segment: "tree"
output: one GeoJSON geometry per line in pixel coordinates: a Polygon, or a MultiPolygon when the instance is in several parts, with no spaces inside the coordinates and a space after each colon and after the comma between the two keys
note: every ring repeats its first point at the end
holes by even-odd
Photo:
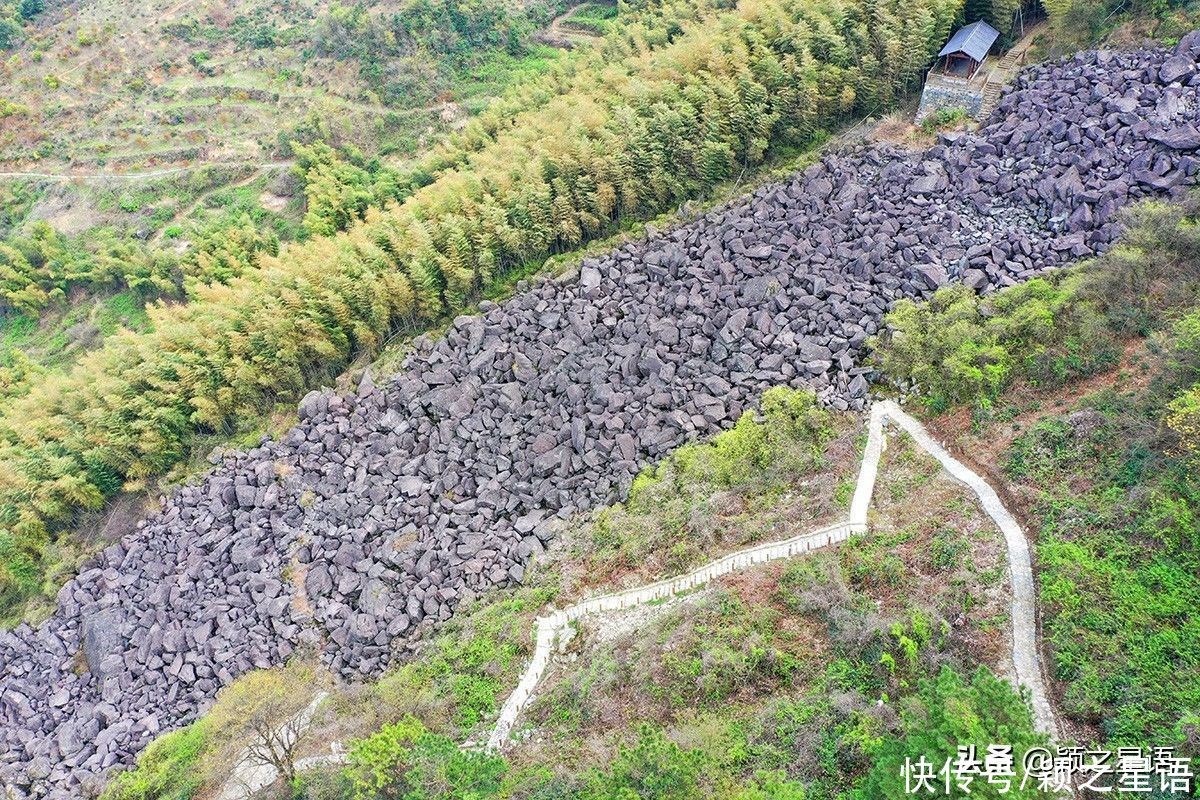
{"type": "Polygon", "coordinates": [[[393,724],[385,725],[373,735],[351,743],[346,774],[352,782],[356,800],[484,800],[498,795],[502,778],[508,767],[506,759],[486,753],[462,749],[448,737],[430,733],[420,721],[410,715],[393,724]]]}
{"type": "Polygon", "coordinates": [[[252,672],[240,678],[220,693],[205,722],[213,741],[224,742],[223,752],[217,754],[220,763],[273,767],[289,784],[295,777],[294,754],[302,734],[309,723],[313,708],[313,671],[305,666],[293,664],[286,667],[252,672]]]}
{"type": "Polygon", "coordinates": [[[5,17],[0,17],[0,49],[9,49],[15,47],[21,36],[22,28],[17,20],[5,17]]]}
{"type": "MultiPolygon", "coordinates": [[[[1030,748],[1047,746],[1048,738],[1034,731],[1032,712],[1028,704],[1008,683],[997,678],[986,667],[980,667],[969,680],[945,665],[936,677],[921,681],[917,695],[909,699],[901,713],[902,734],[886,740],[878,752],[864,786],[864,797],[895,799],[910,797],[901,774],[907,760],[914,763],[924,756],[939,771],[947,758],[954,764],[960,746],[976,746],[981,761],[989,744],[1011,745],[1014,758],[1014,771],[1018,771],[1024,755],[1030,748]]],[[[1027,800],[1057,797],[1052,793],[1038,791],[1033,784],[1021,789],[1019,776],[1004,792],[1003,785],[977,779],[970,784],[969,795],[952,782],[950,797],[1001,798],[1008,800],[1027,800]]]]}
{"type": "Polygon", "coordinates": [[[1059,24],[1071,10],[1074,4],[1072,0],[1043,0],[1043,5],[1052,21],[1059,24]]]}
{"type": "Polygon", "coordinates": [[[19,7],[19,12],[22,18],[26,20],[30,20],[35,16],[44,10],[44,0],[21,0],[19,7]]]}

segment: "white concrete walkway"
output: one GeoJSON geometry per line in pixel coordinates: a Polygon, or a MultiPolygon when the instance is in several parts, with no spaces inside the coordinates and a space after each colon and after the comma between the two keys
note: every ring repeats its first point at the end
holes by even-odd
{"type": "MultiPolygon", "coordinates": [[[[975,492],[983,509],[1002,531],[1006,541],[1012,588],[1013,660],[1016,683],[1029,689],[1037,729],[1057,738],[1058,732],[1040,670],[1037,636],[1036,599],[1029,546],[1023,531],[985,480],[955,459],[917,421],[889,400],[873,405],[864,454],[847,521],[772,543],[764,543],[716,559],[686,574],[615,593],[594,597],[536,619],[536,644],[532,660],[502,708],[486,746],[496,750],[506,744],[522,710],[528,706],[550,662],[553,653],[574,620],[664,599],[690,590],[736,570],[776,560],[789,558],[846,540],[850,535],[867,532],[867,513],[873,493],[880,458],[886,445],[884,420],[890,420],[909,434],[917,445],[938,460],[949,474],[975,492]]],[[[218,796],[218,800],[243,800],[278,779],[272,766],[254,762],[245,753],[218,796]]],[[[330,754],[311,757],[296,763],[299,769],[345,762],[345,754],[336,744],[330,754]]],[[[322,691],[292,724],[298,733],[307,726],[319,702],[326,696],[322,691]]]]}
{"type": "Polygon", "coordinates": [[[1012,585],[1013,661],[1016,682],[1030,691],[1037,730],[1057,736],[1054,716],[1044,688],[1037,644],[1036,600],[1029,547],[1023,531],[985,480],[955,459],[928,434],[924,427],[890,400],[874,404],[869,423],[868,439],[847,521],[778,542],[762,544],[721,557],[686,574],[619,592],[591,598],[536,620],[536,643],[532,660],[502,708],[486,746],[495,750],[505,744],[522,710],[530,703],[558,644],[573,620],[659,600],[687,591],[733,571],[779,559],[789,558],[842,541],[867,529],[867,513],[874,488],[880,457],[886,445],[883,424],[887,418],[909,433],[918,446],[937,459],[951,476],[975,492],[985,513],[998,525],[1006,540],[1012,585]]]}

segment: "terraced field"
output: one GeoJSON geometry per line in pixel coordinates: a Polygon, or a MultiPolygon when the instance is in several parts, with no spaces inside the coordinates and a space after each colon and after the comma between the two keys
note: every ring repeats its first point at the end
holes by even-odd
{"type": "Polygon", "coordinates": [[[0,181],[25,183],[39,196],[34,215],[75,228],[122,221],[90,192],[63,190],[72,176],[125,175],[214,166],[235,170],[288,159],[288,139],[349,144],[370,154],[402,159],[464,123],[471,113],[526,72],[543,70],[561,51],[533,41],[533,33],[551,19],[556,8],[534,4],[504,12],[489,10],[508,24],[488,25],[485,46],[473,46],[469,18],[458,37],[420,38],[421,4],[389,0],[347,9],[326,0],[292,0],[277,4],[256,0],[189,3],[161,0],[130,6],[117,0],[87,0],[44,11],[27,40],[0,67],[1,96],[15,109],[0,128],[0,181]],[[405,39],[408,27],[419,31],[405,39]]]}

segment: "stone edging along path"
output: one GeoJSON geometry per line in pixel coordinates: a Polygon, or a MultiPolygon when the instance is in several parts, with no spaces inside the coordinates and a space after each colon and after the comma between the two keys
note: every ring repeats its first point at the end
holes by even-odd
{"type": "Polygon", "coordinates": [[[867,513],[886,440],[883,422],[889,419],[910,435],[919,447],[934,457],[953,478],[973,491],[986,514],[1002,532],[1006,542],[1012,593],[1012,656],[1015,682],[1029,690],[1037,730],[1057,737],[1057,728],[1042,676],[1037,638],[1036,600],[1029,545],[1024,532],[993,489],[981,476],[969,469],[932,438],[923,425],[890,400],[873,404],[869,425],[868,439],[847,520],[781,541],[761,544],[715,559],[684,575],[589,599],[537,619],[535,652],[519,683],[502,708],[486,745],[490,749],[499,749],[507,742],[521,712],[528,706],[550,662],[554,650],[572,622],[583,617],[623,609],[664,599],[696,588],[726,574],[761,563],[788,558],[843,541],[867,530],[867,513]]]}

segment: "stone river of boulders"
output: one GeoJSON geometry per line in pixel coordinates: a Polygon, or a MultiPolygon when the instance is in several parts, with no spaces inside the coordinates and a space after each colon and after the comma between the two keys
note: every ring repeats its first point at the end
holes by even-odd
{"type": "Polygon", "coordinates": [[[0,780],[14,797],[77,797],[95,793],[109,769],[130,764],[149,740],[202,714],[219,689],[247,670],[280,664],[299,648],[312,648],[345,680],[374,674],[411,649],[414,634],[450,617],[459,603],[489,588],[523,581],[525,565],[553,536],[557,520],[622,498],[636,473],[677,446],[727,427],[770,385],[810,386],[832,408],[864,408],[870,376],[858,359],[892,302],[921,297],[954,280],[989,291],[1103,250],[1118,234],[1116,211],[1141,197],[1181,191],[1200,171],[1198,113],[1200,34],[1191,34],[1173,51],[1093,52],[1023,71],[987,124],[975,133],[948,134],[924,153],[878,145],[830,155],[798,175],[663,234],[584,262],[577,277],[530,286],[500,305],[484,303],[478,316],[460,317],[441,340],[420,339],[400,374],[377,384],[365,377],[355,394],[310,393],[299,406],[299,424],[281,439],[223,459],[203,482],[179,489],[138,529],[94,558],[59,592],[57,613],[44,624],[0,633],[0,780]]]}

